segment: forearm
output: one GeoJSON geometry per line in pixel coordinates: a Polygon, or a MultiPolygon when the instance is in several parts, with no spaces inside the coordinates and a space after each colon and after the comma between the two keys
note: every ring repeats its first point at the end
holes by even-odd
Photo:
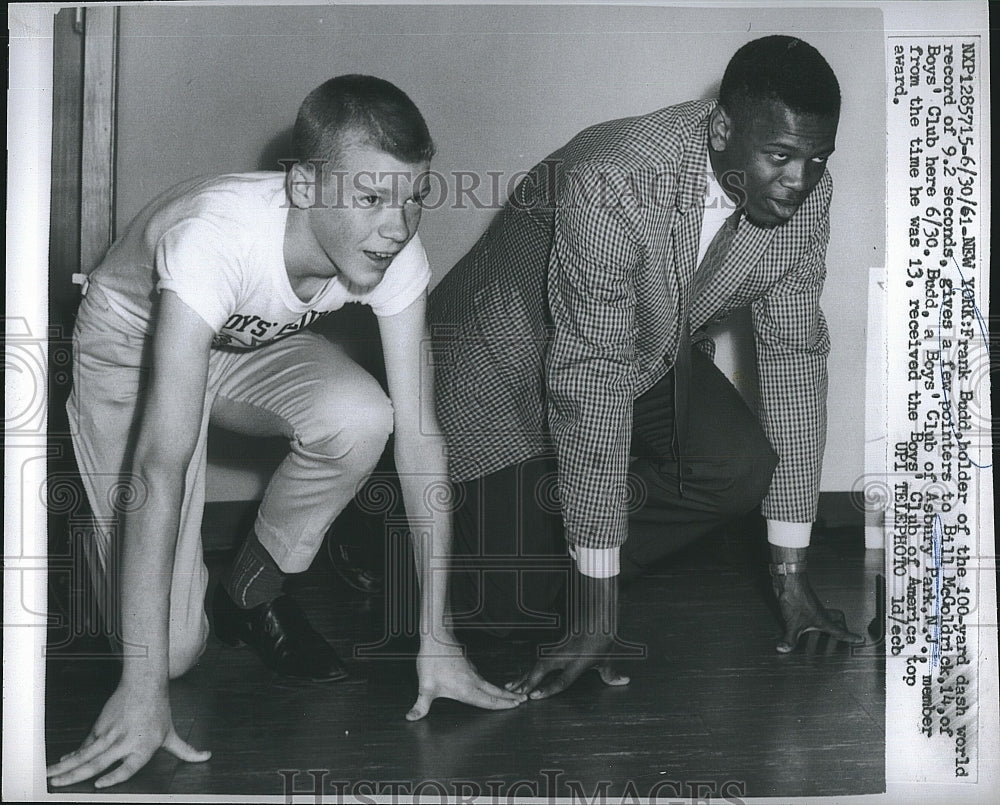
{"type": "Polygon", "coordinates": [[[451,525],[452,517],[451,488],[448,477],[445,442],[436,417],[434,371],[434,357],[425,319],[426,301],[422,296],[400,314],[379,319],[390,397],[394,405],[395,461],[413,542],[417,576],[420,587],[420,624],[422,641],[453,643],[445,618],[447,602],[447,582],[452,538],[451,525]]]}
{"type": "Polygon", "coordinates": [[[821,366],[809,373],[795,366],[782,372],[762,372],[762,397],[761,421],[766,435],[780,459],[771,479],[769,490],[761,505],[761,513],[768,521],[791,524],[812,523],[816,518],[826,434],[826,375],[821,366]],[[816,386],[812,385],[807,375],[816,378],[816,386]],[[781,377],[785,378],[783,387],[781,377]]]}
{"type": "Polygon", "coordinates": [[[780,460],[772,478],[770,489],[761,506],[763,516],[769,520],[793,523],[807,523],[815,519],[826,434],[826,404],[828,383],[827,360],[830,349],[830,335],[820,304],[825,273],[824,260],[828,231],[828,221],[824,211],[815,230],[810,236],[810,249],[778,284],[752,306],[761,401],[760,419],[766,435],[780,460]]]}
{"type": "Polygon", "coordinates": [[[627,476],[632,418],[632,385],[623,366],[601,362],[599,366],[576,365],[564,371],[555,371],[551,366],[548,375],[548,424],[556,452],[559,470],[559,495],[568,541],[576,546],[601,549],[620,546],[627,536],[628,487],[627,476]]]}
{"type": "Polygon", "coordinates": [[[450,631],[445,622],[447,603],[447,582],[452,543],[451,490],[448,481],[443,439],[439,435],[425,434],[397,434],[395,446],[395,459],[411,533],[417,577],[420,589],[420,627],[422,640],[432,636],[450,642],[450,631]]]}
{"type": "Polygon", "coordinates": [[[122,547],[121,588],[120,594],[121,634],[124,646],[122,684],[166,688],[168,678],[169,620],[170,589],[184,478],[182,469],[146,468],[139,466],[135,471],[148,496],[146,502],[137,510],[126,515],[121,542],[122,547]]]}

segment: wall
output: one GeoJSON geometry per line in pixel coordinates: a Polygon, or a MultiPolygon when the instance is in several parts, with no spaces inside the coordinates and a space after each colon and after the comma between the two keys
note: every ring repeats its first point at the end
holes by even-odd
{"type": "MultiPolygon", "coordinates": [[[[812,43],[829,59],[841,82],[844,100],[837,152],[830,163],[836,186],[824,305],[832,335],[830,421],[823,489],[848,490],[862,470],[867,267],[882,264],[884,249],[884,98],[881,15],[877,9],[838,8],[726,9],[590,6],[155,7],[122,8],[119,95],[118,221],[120,226],[162,188],[195,174],[277,167],[300,99],[324,79],[343,72],[374,73],[403,87],[424,112],[439,148],[434,167],[447,177],[458,171],[497,171],[505,180],[555,149],[582,127],[604,119],[637,114],[695,97],[711,97],[730,55],[745,41],[770,33],[795,33],[812,43]]],[[[425,213],[421,233],[438,281],[481,233],[493,213],[489,204],[478,210],[469,200],[457,209],[453,182],[447,204],[425,213]]],[[[209,490],[212,499],[244,497],[259,482],[225,468],[225,458],[215,463],[209,490]]],[[[721,352],[730,372],[746,372],[747,357],[739,342],[721,352]]],[[[481,187],[475,197],[486,204],[491,194],[481,187]]]]}

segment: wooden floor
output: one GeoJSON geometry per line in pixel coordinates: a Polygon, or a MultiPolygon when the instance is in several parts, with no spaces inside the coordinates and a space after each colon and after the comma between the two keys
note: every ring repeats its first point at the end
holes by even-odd
{"type": "MultiPolygon", "coordinates": [[[[646,657],[621,666],[633,679],[625,688],[608,688],[591,672],[561,696],[501,713],[483,712],[440,699],[425,720],[411,724],[402,717],[415,697],[416,683],[407,640],[394,640],[376,657],[358,658],[352,648],[378,642],[385,632],[384,602],[347,589],[322,557],[291,586],[317,626],[349,661],[353,679],[332,686],[276,680],[247,650],[226,647],[213,637],[199,665],[170,688],[177,731],[198,748],[211,748],[214,757],[205,764],[186,764],[161,751],[142,772],[112,793],[286,795],[289,785],[311,795],[318,781],[331,802],[340,794],[425,794],[518,801],[531,796],[603,797],[608,802],[636,796],[670,799],[864,794],[884,791],[885,676],[880,645],[853,651],[812,634],[790,655],[778,655],[773,648],[779,631],[758,535],[749,539],[709,540],[684,552],[634,584],[623,597],[622,637],[646,644],[646,657]]],[[[46,736],[49,761],[78,746],[116,683],[117,661],[103,656],[99,639],[79,637],[48,654],[46,736]]],[[[876,574],[881,570],[882,552],[864,552],[860,529],[838,529],[815,534],[809,572],[823,601],[844,610],[854,631],[864,631],[876,614],[876,574]]],[[[463,634],[477,668],[500,684],[531,666],[538,635],[501,640],[478,631],[463,634]]],[[[213,574],[226,563],[227,556],[209,556],[213,574]]],[[[93,792],[89,782],[59,791],[93,792]]],[[[53,642],[65,642],[65,629],[52,629],[53,642]]]]}

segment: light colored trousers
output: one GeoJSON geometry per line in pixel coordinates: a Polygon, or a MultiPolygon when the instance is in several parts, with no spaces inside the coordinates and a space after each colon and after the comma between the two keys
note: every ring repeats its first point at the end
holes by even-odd
{"type": "MultiPolygon", "coordinates": [[[[211,350],[206,394],[197,445],[187,470],[170,590],[169,637],[170,676],[175,678],[190,668],[203,651],[209,630],[203,602],[209,577],[202,556],[201,523],[205,500],[207,430],[209,423],[252,436],[284,436],[291,449],[270,480],[258,512],[254,531],[281,569],[289,574],[306,570],[320,547],[327,530],[377,464],[393,426],[393,407],[378,382],[347,355],[342,347],[315,333],[305,331],[251,351],[211,350]]],[[[114,600],[122,516],[142,505],[146,494],[142,479],[131,475],[130,459],[138,432],[142,396],[149,382],[149,337],[137,331],[112,309],[98,283],[92,281],[81,305],[74,333],[73,389],[67,404],[74,447],[83,482],[96,520],[96,539],[88,557],[101,601],[114,600]]]]}

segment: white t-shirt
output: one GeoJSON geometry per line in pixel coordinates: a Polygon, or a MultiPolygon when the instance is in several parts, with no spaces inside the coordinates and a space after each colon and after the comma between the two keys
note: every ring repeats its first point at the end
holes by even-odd
{"type": "Polygon", "coordinates": [[[139,332],[148,333],[156,292],[170,289],[215,331],[214,347],[253,348],[291,334],[351,302],[369,305],[377,316],[391,316],[404,310],[426,290],[431,276],[425,252],[416,235],[393,260],[379,284],[358,294],[334,276],[310,299],[304,302],[295,294],[286,271],[283,253],[285,225],[288,209],[282,172],[258,172],[197,179],[178,185],[151,202],[136,217],[89,279],[99,284],[114,309],[139,332]]]}

